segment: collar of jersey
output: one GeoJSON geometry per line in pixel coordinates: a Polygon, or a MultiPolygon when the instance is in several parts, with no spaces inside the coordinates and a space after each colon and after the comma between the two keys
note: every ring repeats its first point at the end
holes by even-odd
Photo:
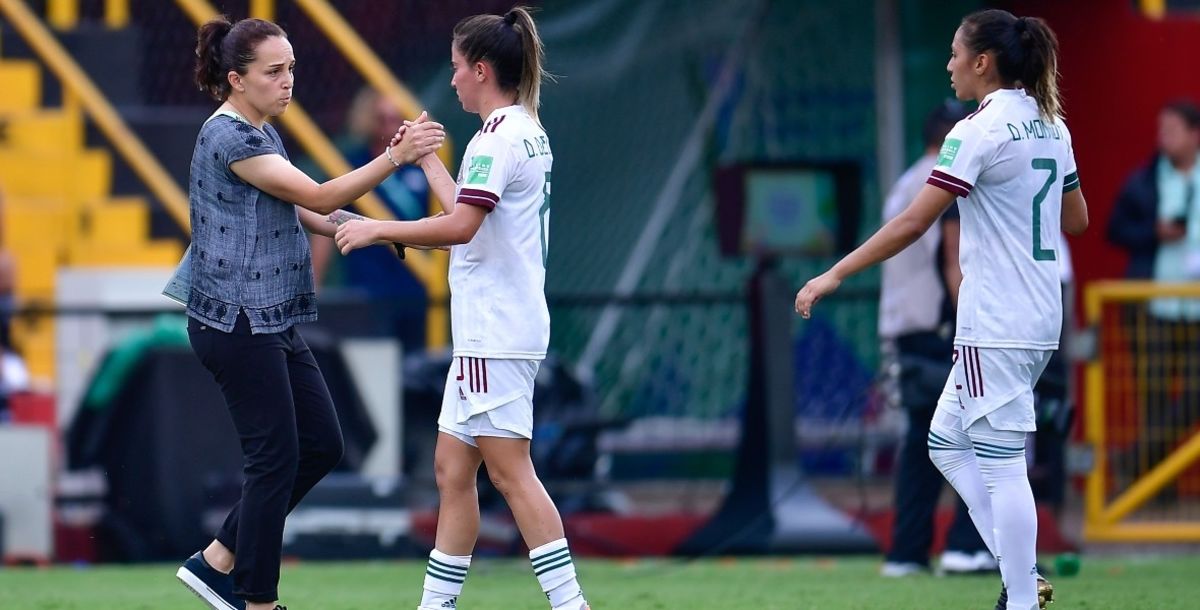
{"type": "Polygon", "coordinates": [[[484,124],[502,114],[506,114],[511,111],[515,111],[524,112],[524,107],[519,104],[512,105],[495,109],[487,118],[484,122],[484,124]]]}
{"type": "Polygon", "coordinates": [[[1001,88],[987,95],[984,99],[980,101],[980,105],[993,98],[994,97],[998,97],[1013,96],[1023,98],[1029,96],[1023,88],[1012,88],[1014,89],[1001,88]]]}

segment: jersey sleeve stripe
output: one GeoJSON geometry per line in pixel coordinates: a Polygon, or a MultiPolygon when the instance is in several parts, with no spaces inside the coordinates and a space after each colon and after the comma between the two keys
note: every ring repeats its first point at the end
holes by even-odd
{"type": "Polygon", "coordinates": [[[928,184],[941,188],[963,198],[967,197],[973,187],[968,183],[959,179],[934,169],[927,181],[928,184]]]}
{"type": "Polygon", "coordinates": [[[954,176],[934,169],[931,174],[938,177],[943,180],[956,185],[968,191],[973,190],[973,185],[960,178],[954,176]]]}
{"type": "Polygon", "coordinates": [[[456,199],[457,203],[461,203],[485,208],[492,211],[499,202],[499,196],[490,192],[478,189],[462,189],[456,199]]]}
{"type": "Polygon", "coordinates": [[[1063,193],[1066,193],[1076,189],[1080,188],[1080,181],[1077,172],[1073,172],[1066,176],[1064,180],[1063,193]]]}

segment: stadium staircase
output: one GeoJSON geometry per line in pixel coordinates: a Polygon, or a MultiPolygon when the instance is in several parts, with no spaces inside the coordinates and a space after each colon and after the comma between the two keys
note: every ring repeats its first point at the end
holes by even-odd
{"type": "MultiPolygon", "coordinates": [[[[150,238],[148,204],[142,197],[113,196],[113,158],[108,150],[89,147],[85,141],[85,120],[81,108],[67,95],[60,106],[48,107],[43,100],[43,71],[35,60],[0,58],[0,178],[0,188],[4,193],[2,244],[14,255],[16,270],[14,293],[17,303],[25,307],[43,305],[49,308],[54,303],[56,271],[61,267],[170,266],[178,262],[183,249],[176,240],[150,238]]],[[[21,347],[33,377],[45,381],[54,378],[55,338],[53,316],[22,316],[13,322],[13,342],[21,347]]]]}

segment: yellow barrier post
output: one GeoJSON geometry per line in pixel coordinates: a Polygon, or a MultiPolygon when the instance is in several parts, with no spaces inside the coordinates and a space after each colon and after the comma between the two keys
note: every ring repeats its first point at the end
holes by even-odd
{"type": "Polygon", "coordinates": [[[1147,501],[1174,478],[1200,458],[1200,433],[1191,438],[1138,480],[1113,501],[1102,516],[1105,521],[1112,523],[1124,517],[1147,501]]]}
{"type": "MultiPolygon", "coordinates": [[[[1085,366],[1085,380],[1087,392],[1086,405],[1085,438],[1091,448],[1094,461],[1092,470],[1087,477],[1085,492],[1085,529],[1091,532],[1106,525],[1101,519],[1104,508],[1107,469],[1107,455],[1104,431],[1104,374],[1102,361],[1099,354],[1095,358],[1085,366]]],[[[1101,292],[1095,284],[1087,287],[1084,298],[1085,320],[1089,327],[1095,330],[1098,344],[1101,336],[1102,307],[1101,292]]]]}
{"type": "MultiPolygon", "coordinates": [[[[1108,440],[1109,415],[1106,400],[1113,371],[1106,367],[1103,336],[1104,308],[1107,304],[1120,303],[1144,304],[1160,298],[1200,299],[1200,283],[1160,283],[1148,281],[1105,281],[1092,283],[1085,291],[1085,312],[1087,323],[1096,330],[1099,356],[1087,365],[1086,437],[1093,450],[1095,458],[1092,471],[1088,474],[1085,501],[1084,537],[1094,541],[1147,542],[1200,542],[1200,522],[1179,519],[1150,522],[1128,522],[1130,515],[1190,467],[1200,462],[1200,433],[1190,431],[1190,437],[1147,472],[1137,473],[1133,483],[1111,500],[1107,500],[1109,479],[1108,440]]],[[[1165,380],[1146,379],[1151,372],[1142,353],[1132,369],[1136,381],[1135,400],[1141,411],[1157,407],[1145,403],[1148,385],[1165,380]]],[[[1145,322],[1139,318],[1134,329],[1134,344],[1143,346],[1149,344],[1145,322]]],[[[1137,425],[1146,426],[1144,416],[1137,425]]],[[[1194,384],[1198,380],[1185,380],[1194,384]]]]}

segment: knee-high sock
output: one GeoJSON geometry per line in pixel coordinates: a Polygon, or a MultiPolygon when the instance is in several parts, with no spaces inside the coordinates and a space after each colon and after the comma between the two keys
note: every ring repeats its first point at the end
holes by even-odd
{"type": "Polygon", "coordinates": [[[994,534],[994,521],[992,503],[969,438],[957,425],[945,425],[936,415],[930,428],[928,442],[930,458],[967,505],[971,519],[988,549],[994,556],[998,554],[994,534]]]}
{"type": "Polygon", "coordinates": [[[1036,584],[1036,549],[1037,521],[1036,508],[1029,482],[1025,454],[1026,432],[995,430],[983,419],[973,424],[968,433],[972,441],[981,474],[990,495],[994,520],[995,554],[1000,564],[1001,574],[1008,591],[1008,608],[1023,610],[1038,607],[1036,584]]]}

